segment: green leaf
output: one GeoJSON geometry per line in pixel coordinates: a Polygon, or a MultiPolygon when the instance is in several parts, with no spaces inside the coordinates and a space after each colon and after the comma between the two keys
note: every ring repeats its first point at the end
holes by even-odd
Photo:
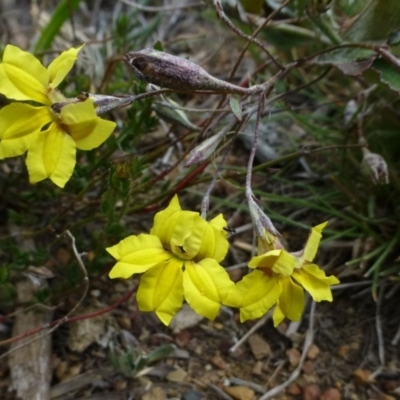
{"type": "Polygon", "coordinates": [[[61,0],[58,4],[53,13],[50,20],[46,26],[43,30],[36,43],[34,49],[35,52],[46,50],[50,48],[54,39],[58,33],[61,29],[66,20],[71,17],[72,13],[76,10],[81,0],[61,0]]]}
{"type": "Polygon", "coordinates": [[[176,347],[173,345],[168,344],[166,345],[162,345],[157,348],[150,353],[147,357],[147,362],[150,363],[154,362],[167,357],[168,356],[174,351],[176,347]]]}
{"type": "Polygon", "coordinates": [[[400,91],[400,71],[394,66],[384,59],[376,59],[371,67],[378,72],[380,77],[380,80],[388,85],[392,90],[396,91],[400,91]]]}
{"type": "Polygon", "coordinates": [[[399,0],[370,0],[370,1],[363,11],[346,33],[345,37],[346,41],[361,42],[369,41],[378,42],[385,42],[389,37],[392,34],[400,29],[400,4],[399,0]]]}
{"type": "Polygon", "coordinates": [[[374,51],[362,48],[354,47],[345,48],[337,49],[321,55],[312,62],[319,65],[333,65],[347,75],[356,76],[360,75],[368,69],[370,68],[376,57],[376,53],[374,51]]]}
{"type": "Polygon", "coordinates": [[[152,107],[153,107],[154,111],[158,114],[160,118],[164,119],[170,122],[176,123],[184,127],[189,130],[194,131],[198,131],[201,129],[193,124],[191,122],[188,118],[185,113],[180,107],[177,103],[170,99],[165,102],[157,103],[153,103],[152,107]]]}
{"type": "Polygon", "coordinates": [[[388,44],[391,46],[398,45],[400,44],[400,30],[393,33],[389,36],[388,44]]]}
{"type": "Polygon", "coordinates": [[[236,96],[231,96],[229,100],[230,107],[233,113],[238,120],[241,121],[243,116],[241,104],[239,98],[236,96]]]}
{"type": "Polygon", "coordinates": [[[154,45],[153,48],[156,50],[160,51],[164,51],[164,47],[161,41],[158,40],[154,45]]]}

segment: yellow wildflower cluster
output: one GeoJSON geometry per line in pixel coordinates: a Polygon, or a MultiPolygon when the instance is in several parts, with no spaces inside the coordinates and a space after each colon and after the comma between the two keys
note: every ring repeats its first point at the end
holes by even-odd
{"type": "Polygon", "coordinates": [[[64,79],[73,66],[78,54],[82,47],[69,49],[53,60],[47,69],[31,54],[11,45],[7,45],[4,51],[3,59],[0,65],[0,92],[10,99],[23,102],[14,102],[0,109],[0,159],[18,156],[28,152],[26,162],[31,184],[49,178],[59,187],[63,187],[72,175],[76,161],[76,149],[90,150],[98,146],[106,140],[115,128],[115,123],[101,119],[96,114],[94,105],[90,99],[77,103],[73,103],[64,97],[57,87],[64,79]],[[58,114],[51,106],[57,103],[67,103],[58,114]]]}
{"type": "Polygon", "coordinates": [[[239,308],[241,321],[258,318],[275,306],[273,317],[275,327],[286,317],[294,321],[300,320],[304,307],[304,288],[318,302],[323,300],[332,301],[331,286],[340,282],[333,276],[327,277],[324,271],[312,263],[317,251],[325,223],[313,228],[303,251],[295,254],[290,253],[283,249],[274,249],[252,258],[248,266],[254,270],[235,285],[232,281],[220,263],[224,258],[228,250],[226,222],[221,214],[208,223],[196,212],[182,210],[176,195],[166,209],[156,214],[153,227],[149,234],[130,236],[106,250],[118,261],[109,274],[110,278],[129,278],[133,275],[143,273],[137,294],[138,305],[141,311],[155,311],[162,322],[168,325],[175,314],[181,307],[184,299],[199,314],[213,320],[217,315],[221,304],[239,308]]]}
{"type": "MultiPolygon", "coordinates": [[[[286,317],[294,321],[299,320],[304,308],[304,290],[308,291],[315,301],[332,301],[331,286],[340,282],[333,276],[328,277],[313,261],[315,257],[325,223],[313,228],[303,251],[296,253],[290,253],[284,249],[274,232],[263,228],[258,230],[259,242],[259,255],[251,259],[248,265],[253,271],[235,284],[220,263],[226,257],[228,246],[226,222],[221,214],[208,223],[196,212],[182,210],[176,195],[166,209],[156,214],[153,227],[150,233],[130,236],[106,250],[118,261],[109,274],[110,278],[129,278],[135,274],[142,274],[137,294],[138,307],[143,311],[154,311],[164,324],[168,325],[185,300],[199,314],[212,320],[218,315],[221,305],[239,308],[241,321],[258,318],[275,306],[273,316],[274,324],[278,325],[286,317]]],[[[32,184],[48,178],[62,188],[72,175],[76,161],[76,149],[89,150],[97,147],[106,140],[115,128],[115,123],[98,118],[93,100],[66,99],[57,88],[71,69],[82,47],[70,49],[62,53],[46,68],[32,55],[12,45],[7,45],[0,66],[0,93],[14,101],[0,110],[0,159],[19,156],[27,152],[26,163],[32,184]]],[[[262,217],[262,212],[253,204],[254,213],[262,217]]]]}

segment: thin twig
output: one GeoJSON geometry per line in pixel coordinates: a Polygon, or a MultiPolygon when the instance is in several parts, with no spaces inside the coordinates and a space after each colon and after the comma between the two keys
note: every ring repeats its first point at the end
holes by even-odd
{"type": "Polygon", "coordinates": [[[264,100],[265,98],[264,93],[261,93],[259,97],[259,101],[257,115],[255,124],[254,133],[251,150],[249,156],[247,168],[246,177],[245,191],[247,200],[249,202],[251,201],[253,196],[251,186],[252,175],[253,165],[256,153],[259,134],[259,129],[261,116],[264,109],[264,100]]]}
{"type": "Polygon", "coordinates": [[[316,303],[313,301],[311,304],[309,325],[305,339],[302,354],[300,359],[299,364],[286,381],[270,390],[258,399],[260,400],[266,400],[272,398],[285,389],[299,377],[305,360],[310,347],[312,345],[314,337],[314,322],[316,303]]]}
{"type": "Polygon", "coordinates": [[[281,70],[285,69],[272,55],[264,44],[259,40],[248,35],[235,26],[231,21],[226,15],[223,10],[223,8],[219,0],[211,0],[210,3],[216,12],[217,16],[234,32],[241,37],[244,38],[250,42],[255,44],[261,48],[267,55],[274,64],[281,70]]]}
{"type": "Polygon", "coordinates": [[[389,62],[399,71],[400,71],[400,59],[399,59],[392,54],[386,49],[382,47],[377,47],[376,51],[384,58],[389,62]]]}
{"type": "Polygon", "coordinates": [[[398,342],[399,344],[400,338],[400,324],[396,333],[391,342],[391,343],[393,346],[397,346],[398,342]]]}
{"type": "Polygon", "coordinates": [[[230,380],[230,382],[234,385],[244,386],[248,387],[252,389],[256,392],[261,394],[265,393],[265,387],[261,385],[235,377],[231,377],[230,380]]]}
{"type": "MultiPolygon", "coordinates": [[[[65,324],[87,319],[94,318],[109,312],[113,310],[126,301],[130,298],[135,291],[136,287],[131,289],[123,296],[116,302],[110,306],[104,308],[90,313],[68,318],[65,322],[65,324]]],[[[63,319],[59,319],[52,322],[48,324],[35,328],[20,335],[10,338],[6,340],[0,341],[0,347],[7,345],[13,342],[18,341],[24,338],[32,335],[43,330],[55,326],[63,319]]]]}
{"type": "MultiPolygon", "coordinates": [[[[209,207],[209,201],[211,193],[214,188],[217,181],[220,176],[220,174],[227,158],[234,143],[234,137],[231,141],[225,150],[222,159],[219,163],[215,172],[212,180],[202,200],[201,207],[201,214],[202,218],[206,219],[206,217],[209,207]]],[[[236,129],[237,133],[243,125],[248,121],[249,116],[246,120],[244,117],[236,129]]]]}
{"type": "Polygon", "coordinates": [[[271,318],[272,312],[270,311],[263,316],[263,317],[258,320],[256,324],[251,327],[236,344],[232,346],[229,350],[230,353],[235,353],[235,352],[242,344],[246,342],[248,338],[262,326],[271,318]]]}
{"type": "Polygon", "coordinates": [[[211,383],[207,385],[212,389],[217,393],[218,393],[221,398],[225,400],[233,400],[233,398],[216,385],[211,383]]]}
{"type": "Polygon", "coordinates": [[[357,282],[347,283],[335,285],[331,287],[331,290],[341,290],[355,287],[362,286],[370,286],[372,282],[372,280],[365,280],[367,281],[357,282]]]}
{"type": "MultiPolygon", "coordinates": [[[[260,31],[275,17],[279,12],[291,2],[291,0],[287,0],[283,3],[269,15],[263,21],[256,29],[253,33],[251,37],[253,39],[257,36],[260,31]]],[[[250,39],[243,48],[230,73],[228,80],[229,81],[233,78],[240,64],[240,63],[249,47],[251,43],[250,39]]]]}
{"type": "Polygon", "coordinates": [[[38,303],[34,303],[36,304],[32,304],[28,307],[19,309],[9,314],[1,316],[0,319],[0,323],[1,323],[7,320],[15,317],[22,313],[26,313],[31,310],[37,308],[42,308],[46,310],[53,311],[56,307],[47,306],[44,304],[38,303]]]}
{"type": "Polygon", "coordinates": [[[385,349],[383,333],[382,327],[381,316],[381,309],[383,300],[385,284],[384,285],[384,281],[380,286],[379,295],[377,301],[376,308],[375,323],[377,336],[378,346],[378,354],[380,362],[380,366],[383,367],[385,366],[385,349]]]}

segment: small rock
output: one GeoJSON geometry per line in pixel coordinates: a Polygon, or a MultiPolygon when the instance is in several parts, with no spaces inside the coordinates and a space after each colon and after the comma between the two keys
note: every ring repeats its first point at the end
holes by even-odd
{"type": "Polygon", "coordinates": [[[296,368],[299,364],[301,356],[301,355],[300,351],[296,348],[292,347],[286,351],[286,354],[290,363],[291,367],[296,368]]]}
{"type": "Polygon", "coordinates": [[[320,351],[319,347],[314,344],[312,344],[309,349],[307,353],[307,358],[311,360],[315,360],[319,354],[320,352],[320,351]]]}
{"type": "Polygon", "coordinates": [[[224,324],[223,324],[219,322],[214,322],[214,324],[213,325],[216,330],[218,330],[222,331],[224,328],[225,327],[224,324]]]}
{"type": "Polygon", "coordinates": [[[255,392],[251,389],[247,387],[243,386],[226,386],[223,390],[236,400],[254,400],[255,396],[255,392]]]}
{"type": "Polygon", "coordinates": [[[316,384],[310,384],[312,385],[305,386],[303,389],[303,400],[318,400],[320,395],[320,387],[316,384]]]}
{"type": "MultiPolygon", "coordinates": [[[[79,320],[69,326],[69,333],[67,343],[68,348],[75,352],[82,352],[87,349],[90,345],[99,341],[101,336],[105,334],[110,317],[106,315],[99,315],[99,316],[88,319],[79,320]]],[[[84,314],[92,312],[97,310],[92,308],[89,308],[81,312],[84,314]]]]}
{"type": "Polygon", "coordinates": [[[295,382],[291,384],[290,384],[286,391],[289,394],[293,396],[298,396],[300,395],[302,391],[300,386],[295,382]]]}
{"type": "Polygon", "coordinates": [[[354,380],[358,383],[364,385],[368,385],[374,382],[370,380],[369,379],[372,373],[370,372],[372,371],[362,369],[358,368],[360,369],[356,369],[353,373],[354,380]]]}
{"type": "Polygon", "coordinates": [[[96,298],[99,298],[101,295],[101,291],[98,289],[94,289],[90,291],[90,295],[96,298]]]}
{"type": "Polygon", "coordinates": [[[350,350],[348,345],[342,345],[339,347],[338,354],[339,356],[345,359],[347,359],[349,355],[349,352],[350,350]]]}
{"type": "Polygon", "coordinates": [[[254,334],[249,337],[248,342],[250,346],[252,352],[254,356],[258,360],[270,355],[271,354],[271,350],[269,345],[261,336],[257,334],[254,334]]]}
{"type": "Polygon", "coordinates": [[[181,331],[195,326],[199,324],[203,317],[196,313],[188,304],[184,304],[182,308],[176,313],[173,319],[170,324],[170,327],[175,334],[181,331]]]}
{"type": "Polygon", "coordinates": [[[310,375],[314,372],[315,366],[314,362],[311,360],[306,360],[303,364],[301,369],[306,375],[310,375]]]}
{"type": "Polygon", "coordinates": [[[218,368],[222,369],[222,370],[226,369],[227,365],[223,358],[221,357],[222,356],[216,355],[211,359],[211,363],[218,368]]]}
{"type": "Polygon", "coordinates": [[[194,390],[190,389],[186,391],[185,391],[182,396],[182,400],[201,400],[202,398],[202,394],[194,390]]]}
{"type": "Polygon", "coordinates": [[[166,400],[167,398],[167,396],[164,390],[160,387],[157,386],[152,388],[140,398],[142,399],[140,400],[166,400]]]}
{"type": "Polygon", "coordinates": [[[322,394],[319,400],[342,400],[342,396],[340,392],[337,388],[329,388],[322,394]]]}
{"type": "Polygon", "coordinates": [[[185,379],[187,375],[187,372],[182,369],[178,368],[177,370],[172,371],[166,375],[166,379],[172,382],[183,382],[185,379]]]}
{"type": "Polygon", "coordinates": [[[183,330],[181,330],[176,336],[176,343],[181,347],[187,347],[190,341],[192,336],[189,330],[185,329],[183,330]]]}
{"type": "Polygon", "coordinates": [[[131,319],[125,316],[121,317],[118,317],[117,320],[118,323],[121,328],[129,331],[130,330],[132,326],[131,319]]]}
{"type": "Polygon", "coordinates": [[[60,381],[63,380],[63,379],[67,372],[68,368],[68,363],[64,360],[63,360],[59,362],[56,368],[56,373],[55,371],[56,376],[60,381]]]}
{"type": "Polygon", "coordinates": [[[257,361],[254,366],[252,370],[252,374],[257,376],[261,376],[263,372],[263,362],[259,361],[257,361]]]}

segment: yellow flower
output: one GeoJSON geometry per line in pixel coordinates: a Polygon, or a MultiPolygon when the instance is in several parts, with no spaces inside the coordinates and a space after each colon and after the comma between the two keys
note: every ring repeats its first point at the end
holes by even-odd
{"type": "Polygon", "coordinates": [[[274,325],[279,325],[285,317],[295,321],[300,320],[304,307],[304,289],[308,291],[314,300],[318,302],[323,300],[332,301],[332,294],[330,286],[340,282],[335,276],[327,277],[324,271],[312,262],[316,255],[321,237],[321,233],[326,224],[324,223],[312,228],[304,250],[298,253],[290,253],[283,249],[274,249],[251,259],[249,267],[254,269],[251,273],[245,276],[230,292],[225,300],[225,304],[239,308],[241,321],[258,318],[265,314],[269,309],[276,305],[273,315],[274,325]]]}
{"type": "Polygon", "coordinates": [[[118,261],[109,274],[110,278],[130,278],[133,274],[144,273],[141,278],[137,294],[137,302],[141,311],[155,311],[158,316],[164,324],[168,325],[175,314],[182,307],[183,299],[199,314],[212,320],[217,316],[221,304],[229,291],[234,285],[224,268],[219,265],[227,253],[228,243],[225,230],[226,222],[221,214],[209,222],[205,221],[197,212],[182,211],[176,195],[166,209],[156,214],[154,221],[154,225],[149,234],[141,234],[137,236],[130,236],[114,246],[106,249],[118,261]]]}
{"type": "Polygon", "coordinates": [[[35,183],[49,177],[57,186],[63,187],[72,175],[76,161],[76,149],[89,150],[97,147],[106,140],[115,128],[115,123],[101,119],[96,115],[94,105],[90,99],[83,102],[66,104],[59,113],[54,112],[51,107],[55,103],[69,101],[56,89],[71,69],[82,46],[65,51],[52,61],[47,69],[32,55],[12,45],[7,45],[4,52],[3,61],[0,65],[0,92],[9,98],[19,101],[30,101],[40,105],[35,106],[23,103],[13,103],[4,107],[0,111],[0,159],[22,155],[28,150],[26,162],[31,183],[35,183]]]}

